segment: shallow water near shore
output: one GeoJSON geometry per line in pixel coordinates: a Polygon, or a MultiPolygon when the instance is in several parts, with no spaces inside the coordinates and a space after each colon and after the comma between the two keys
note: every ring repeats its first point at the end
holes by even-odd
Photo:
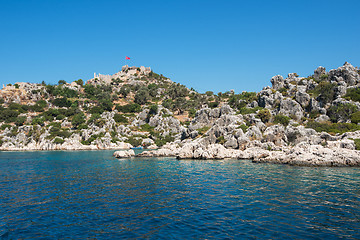
{"type": "Polygon", "coordinates": [[[113,151],[41,151],[37,152],[0,152],[0,239],[77,239],[90,238],[103,239],[120,238],[133,239],[138,238],[161,239],[251,239],[259,238],[272,239],[360,239],[360,168],[351,168],[299,167],[270,164],[257,164],[244,160],[203,161],[183,160],[179,161],[172,158],[136,158],[119,160],[112,157],[113,151]]]}

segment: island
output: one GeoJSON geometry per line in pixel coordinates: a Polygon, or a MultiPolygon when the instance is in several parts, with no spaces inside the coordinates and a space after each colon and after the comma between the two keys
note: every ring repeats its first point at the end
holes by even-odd
{"type": "MultiPolygon", "coordinates": [[[[156,73],[149,67],[135,67],[123,66],[120,71],[112,75],[94,74],[94,78],[85,81],[79,79],[70,83],[60,79],[57,85],[44,83],[30,83],[20,82],[4,86],[0,92],[0,151],[54,150],[89,150],[116,149],[114,156],[119,158],[140,157],[174,157],[178,159],[250,159],[255,162],[264,163],[277,163],[308,166],[360,166],[360,70],[347,62],[342,67],[328,71],[323,67],[319,67],[309,77],[302,77],[290,72],[286,78],[278,75],[271,78],[271,87],[265,87],[259,92],[245,92],[237,93],[233,90],[216,93],[209,91],[202,93],[175,82],[164,76],[156,73]],[[149,150],[135,155],[132,147],[141,147],[149,150]]],[[[234,86],[237,92],[242,86],[234,86]]]]}

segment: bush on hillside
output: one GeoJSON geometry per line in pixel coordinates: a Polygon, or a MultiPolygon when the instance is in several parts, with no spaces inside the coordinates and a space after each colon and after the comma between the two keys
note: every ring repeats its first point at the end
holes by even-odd
{"type": "Polygon", "coordinates": [[[285,115],[279,114],[275,116],[274,119],[274,123],[277,124],[281,124],[285,126],[287,126],[288,125],[290,121],[290,117],[289,117],[285,115]]]}
{"type": "Polygon", "coordinates": [[[4,121],[8,123],[11,122],[15,122],[17,117],[19,114],[19,112],[14,110],[7,109],[3,109],[5,110],[0,111],[0,121],[4,121]]]}
{"type": "Polygon", "coordinates": [[[27,118],[26,116],[20,116],[22,117],[17,117],[15,121],[15,124],[18,126],[23,126],[27,118]]]}
{"type": "Polygon", "coordinates": [[[360,126],[356,124],[352,123],[337,123],[325,122],[321,122],[321,123],[313,121],[309,121],[306,126],[306,127],[311,128],[317,131],[318,132],[327,132],[333,135],[337,133],[341,134],[347,132],[351,131],[355,131],[360,130],[360,126]]]}
{"type": "Polygon", "coordinates": [[[71,106],[72,102],[71,104],[71,101],[67,100],[67,97],[63,97],[61,98],[57,98],[53,100],[53,104],[56,106],[61,107],[67,107],[67,108],[71,106]]]}
{"type": "Polygon", "coordinates": [[[87,117],[83,114],[85,113],[81,113],[74,115],[71,121],[72,125],[76,128],[78,128],[79,125],[85,123],[85,118],[87,117]]]}
{"type": "Polygon", "coordinates": [[[57,144],[61,144],[65,142],[66,141],[60,138],[56,137],[53,142],[53,143],[57,144]]]}
{"type": "Polygon", "coordinates": [[[114,117],[115,122],[120,123],[128,124],[126,123],[128,123],[128,119],[124,116],[121,114],[115,114],[114,117]]]}
{"type": "Polygon", "coordinates": [[[125,105],[122,106],[118,105],[117,104],[116,108],[119,112],[128,113],[136,113],[141,111],[141,107],[140,105],[136,103],[134,103],[130,104],[132,103],[125,105]]]}
{"type": "Polygon", "coordinates": [[[261,109],[263,110],[259,110],[259,113],[258,111],[257,115],[261,120],[261,121],[265,123],[269,122],[271,118],[271,114],[269,110],[267,109],[261,109]]]}
{"type": "Polygon", "coordinates": [[[323,81],[321,82],[312,90],[308,92],[314,95],[318,101],[324,104],[328,103],[334,100],[335,94],[335,90],[336,84],[331,83],[329,82],[323,81]]]}
{"type": "Polygon", "coordinates": [[[345,96],[344,97],[345,99],[360,102],[360,88],[351,88],[346,90],[348,91],[347,92],[345,96]]]}
{"type": "Polygon", "coordinates": [[[352,104],[346,103],[345,104],[341,104],[335,105],[332,106],[328,109],[327,114],[330,118],[332,122],[337,122],[340,120],[346,120],[350,119],[351,115],[359,110],[357,108],[355,105],[352,104]]]}
{"type": "Polygon", "coordinates": [[[356,124],[360,123],[360,111],[358,111],[352,114],[351,115],[350,120],[351,118],[351,122],[356,124]]]}
{"type": "Polygon", "coordinates": [[[150,100],[150,96],[148,90],[144,88],[142,88],[135,94],[134,101],[134,102],[140,105],[144,105],[145,104],[150,100]]]}

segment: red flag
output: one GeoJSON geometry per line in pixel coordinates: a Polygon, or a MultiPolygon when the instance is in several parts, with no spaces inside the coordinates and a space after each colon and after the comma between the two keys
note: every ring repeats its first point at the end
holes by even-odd
{"type": "Polygon", "coordinates": [[[127,55],[125,59],[127,60],[131,60],[130,59],[127,55]]]}

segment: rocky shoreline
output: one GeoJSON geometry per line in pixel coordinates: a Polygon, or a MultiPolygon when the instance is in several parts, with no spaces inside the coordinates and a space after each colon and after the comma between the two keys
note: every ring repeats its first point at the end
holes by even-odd
{"type": "Polygon", "coordinates": [[[300,77],[295,73],[289,73],[287,78],[278,75],[271,78],[272,87],[265,87],[259,92],[244,92],[237,94],[233,91],[215,94],[212,92],[200,93],[173,82],[164,76],[153,73],[150,68],[124,66],[121,71],[113,75],[97,75],[85,83],[80,79],[70,84],[62,82],[57,86],[52,85],[23,83],[7,86],[0,92],[2,102],[0,108],[0,151],[65,150],[124,150],[115,152],[114,156],[119,158],[138,157],[174,157],[178,159],[248,159],[260,163],[276,163],[306,166],[360,166],[360,70],[349,63],[328,72],[322,67],[318,67],[310,77],[300,77]],[[131,148],[141,146],[149,150],[136,155],[131,148]]]}
{"type": "Polygon", "coordinates": [[[334,141],[331,148],[325,147],[321,145],[313,145],[303,142],[300,143],[292,147],[282,147],[275,150],[269,150],[259,146],[246,148],[245,150],[229,149],[220,144],[210,144],[206,147],[197,143],[188,143],[181,147],[175,144],[169,144],[160,149],[156,150],[144,151],[135,155],[134,150],[115,151],[113,156],[117,158],[142,157],[173,157],[179,159],[215,160],[228,159],[247,159],[257,163],[265,163],[286,164],[300,166],[324,166],[328,167],[339,166],[360,166],[360,151],[354,150],[352,141],[350,140],[334,141]]]}

